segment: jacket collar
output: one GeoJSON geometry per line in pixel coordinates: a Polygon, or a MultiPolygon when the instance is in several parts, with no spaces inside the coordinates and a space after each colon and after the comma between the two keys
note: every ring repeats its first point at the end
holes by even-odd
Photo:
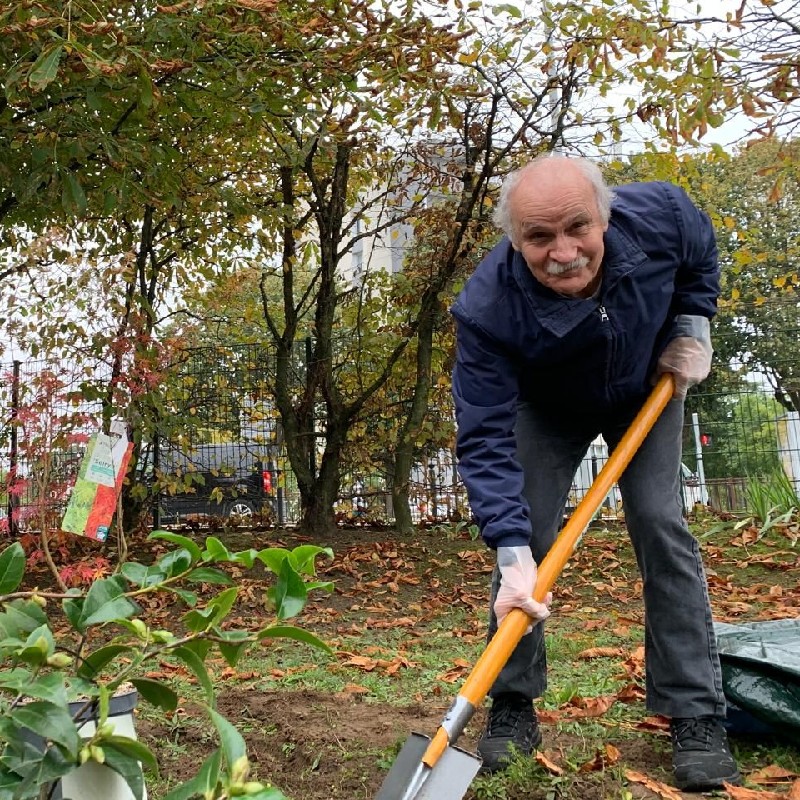
{"type": "Polygon", "coordinates": [[[602,265],[602,279],[599,298],[565,298],[544,286],[536,280],[519,252],[514,250],[512,265],[514,278],[541,325],[551,333],[560,338],[566,335],[581,323],[603,303],[603,298],[621,278],[633,271],[646,260],[646,253],[626,234],[612,223],[604,235],[604,255],[602,265]]]}

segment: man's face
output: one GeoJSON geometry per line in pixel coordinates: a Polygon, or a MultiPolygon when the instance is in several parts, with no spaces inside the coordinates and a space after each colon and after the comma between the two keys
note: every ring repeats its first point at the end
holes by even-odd
{"type": "Polygon", "coordinates": [[[522,255],[533,275],[541,283],[559,294],[572,297],[589,297],[597,288],[600,281],[600,271],[604,250],[603,235],[608,226],[600,217],[593,187],[578,167],[560,160],[550,164],[544,163],[521,177],[510,198],[510,208],[515,232],[513,245],[522,255]]]}

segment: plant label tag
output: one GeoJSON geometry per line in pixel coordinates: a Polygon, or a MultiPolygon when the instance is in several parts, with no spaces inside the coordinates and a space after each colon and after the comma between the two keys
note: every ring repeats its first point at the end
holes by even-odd
{"type": "Polygon", "coordinates": [[[116,471],[112,454],[112,438],[104,433],[97,433],[94,438],[93,447],[90,448],[89,458],[86,469],[85,480],[104,486],[114,487],[116,482],[116,471]]]}

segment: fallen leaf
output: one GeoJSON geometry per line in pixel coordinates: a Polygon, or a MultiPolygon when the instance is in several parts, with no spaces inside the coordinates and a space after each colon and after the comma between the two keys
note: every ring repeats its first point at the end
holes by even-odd
{"type": "Polygon", "coordinates": [[[338,697],[350,697],[360,695],[370,694],[370,689],[359,684],[349,683],[337,694],[338,697]]]}
{"type": "Polygon", "coordinates": [[[361,656],[356,656],[354,655],[350,658],[343,662],[344,665],[356,667],[364,671],[374,671],[378,666],[378,661],[372,658],[361,656]]]}
{"type": "Polygon", "coordinates": [[[606,713],[616,700],[616,695],[608,695],[594,698],[574,698],[566,705],[568,706],[565,710],[565,716],[572,719],[598,717],[606,713]]]}
{"type": "Polygon", "coordinates": [[[471,668],[471,664],[461,659],[457,659],[453,662],[454,666],[442,673],[437,675],[437,679],[448,683],[454,683],[464,677],[471,668]]]}
{"type": "Polygon", "coordinates": [[[670,727],[670,723],[669,719],[661,716],[650,716],[643,719],[635,726],[637,729],[661,731],[669,731],[670,727]]]}
{"type": "Polygon", "coordinates": [[[260,677],[260,673],[254,671],[240,672],[234,668],[230,667],[226,667],[220,674],[220,679],[233,679],[237,681],[244,681],[259,677],[260,677]]]}
{"type": "Polygon", "coordinates": [[[747,777],[749,782],[763,784],[768,784],[787,783],[798,777],[797,773],[786,770],[776,765],[772,764],[749,774],[747,777]]]}
{"type": "Polygon", "coordinates": [[[547,770],[550,774],[558,776],[563,774],[563,769],[556,764],[540,751],[536,751],[535,760],[547,770]]]}
{"type": "Polygon", "coordinates": [[[624,648],[606,647],[593,647],[585,650],[578,654],[578,658],[586,660],[605,657],[617,657],[626,655],[628,651],[624,648]]]}
{"type": "Polygon", "coordinates": [[[617,694],[617,699],[622,702],[636,702],[645,699],[646,694],[644,689],[636,683],[631,683],[624,686],[617,694]]]}
{"type": "Polygon", "coordinates": [[[734,786],[728,783],[723,784],[729,796],[733,800],[786,800],[786,795],[779,793],[768,791],[756,790],[748,789],[744,787],[734,786]]]}
{"type": "Polygon", "coordinates": [[[625,775],[626,779],[634,783],[640,784],[667,800],[681,800],[682,796],[676,789],[664,783],[654,780],[643,774],[632,770],[626,770],[625,775]]]}
{"type": "Polygon", "coordinates": [[[553,724],[559,721],[563,716],[560,712],[553,710],[537,710],[537,716],[539,721],[548,724],[553,724]]]}
{"type": "Polygon", "coordinates": [[[583,773],[590,772],[602,771],[618,762],[621,756],[619,750],[611,744],[606,744],[604,749],[597,751],[594,758],[580,766],[579,772],[583,773]]]}

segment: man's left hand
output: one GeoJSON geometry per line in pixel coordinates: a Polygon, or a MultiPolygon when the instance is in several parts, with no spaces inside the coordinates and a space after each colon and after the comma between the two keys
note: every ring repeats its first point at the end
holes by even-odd
{"type": "Polygon", "coordinates": [[[678,337],[670,341],[658,360],[656,374],[673,373],[675,386],[673,396],[679,398],[685,398],[688,388],[699,383],[707,377],[710,371],[712,356],[712,349],[709,342],[690,337],[678,337]]]}

